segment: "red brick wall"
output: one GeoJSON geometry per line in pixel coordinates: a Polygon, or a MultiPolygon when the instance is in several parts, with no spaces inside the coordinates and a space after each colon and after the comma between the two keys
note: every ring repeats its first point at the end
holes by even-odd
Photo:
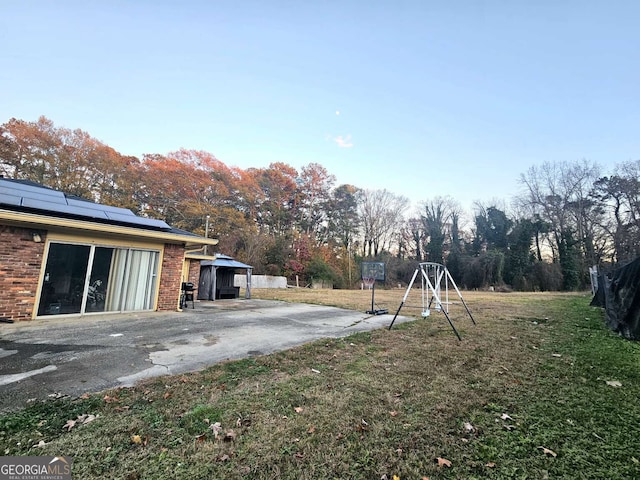
{"type": "Polygon", "coordinates": [[[39,275],[44,251],[46,233],[42,231],[38,231],[43,242],[37,243],[33,241],[32,230],[16,227],[0,225],[0,293],[0,317],[8,318],[15,321],[26,320],[31,320],[35,305],[35,299],[37,292],[39,275]]]}
{"type": "Polygon", "coordinates": [[[159,290],[158,306],[157,310],[170,310],[175,311],[178,306],[180,294],[182,278],[182,270],[185,250],[183,246],[167,244],[165,244],[159,290]]]}

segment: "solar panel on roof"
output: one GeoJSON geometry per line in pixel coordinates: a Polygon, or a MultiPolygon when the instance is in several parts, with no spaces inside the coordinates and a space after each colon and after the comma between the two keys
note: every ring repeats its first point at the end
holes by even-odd
{"type": "Polygon", "coordinates": [[[110,212],[114,212],[122,214],[122,215],[135,216],[131,210],[119,207],[116,207],[97,203],[87,200],[75,198],[66,197],[66,203],[71,206],[77,206],[81,208],[98,208],[103,211],[110,212]]]}
{"type": "Polygon", "coordinates": [[[61,192],[45,189],[38,190],[33,187],[24,185],[25,188],[19,188],[5,187],[4,185],[0,185],[0,192],[22,197],[25,198],[31,198],[40,199],[44,201],[61,204],[66,204],[65,196],[61,192]]]}
{"type": "Polygon", "coordinates": [[[141,225],[145,225],[166,229],[171,228],[164,221],[142,217],[139,217],[132,214],[130,215],[123,215],[119,213],[113,212],[105,212],[106,217],[115,221],[129,222],[134,221],[141,225]]]}
{"type": "Polygon", "coordinates": [[[108,220],[108,218],[104,212],[98,209],[83,208],[81,207],[57,204],[53,205],[38,199],[27,198],[23,198],[22,206],[42,210],[68,214],[77,216],[81,216],[104,220],[108,220]]]}
{"type": "Polygon", "coordinates": [[[67,216],[86,218],[116,224],[125,224],[145,228],[151,228],[165,230],[170,230],[171,226],[160,220],[136,216],[131,210],[97,203],[72,197],[67,197],[64,193],[41,186],[36,186],[17,181],[0,178],[0,205],[27,208],[67,216]]]}

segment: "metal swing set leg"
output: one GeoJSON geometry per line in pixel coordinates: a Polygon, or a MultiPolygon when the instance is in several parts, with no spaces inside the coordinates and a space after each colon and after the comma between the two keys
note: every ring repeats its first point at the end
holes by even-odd
{"type": "Polygon", "coordinates": [[[443,278],[445,282],[445,291],[447,303],[448,303],[448,282],[450,281],[454,287],[473,324],[477,325],[458,288],[450,274],[444,265],[429,262],[419,264],[414,273],[408,287],[388,329],[390,331],[400,311],[404,305],[416,279],[419,272],[422,276],[422,288],[423,302],[424,304],[425,284],[427,289],[427,293],[432,292],[426,311],[423,309],[423,316],[427,316],[432,304],[435,299],[436,303],[436,309],[441,310],[444,314],[448,322],[458,339],[461,340],[461,336],[455,327],[448,313],[448,308],[442,304],[440,297],[440,288],[443,278]],[[434,282],[437,288],[432,283],[427,272],[431,270],[433,271],[434,282]]]}

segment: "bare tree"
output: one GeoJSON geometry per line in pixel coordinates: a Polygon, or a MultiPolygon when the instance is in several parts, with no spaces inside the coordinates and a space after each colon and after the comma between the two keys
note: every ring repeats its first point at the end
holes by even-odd
{"type": "Polygon", "coordinates": [[[612,263],[624,263],[640,255],[640,161],[630,161],[617,165],[613,176],[599,178],[595,183],[592,193],[592,197],[603,211],[601,218],[601,227],[606,233],[611,246],[609,253],[612,263]]]}
{"type": "Polygon", "coordinates": [[[382,190],[363,190],[359,207],[363,232],[363,256],[376,256],[383,251],[390,249],[392,243],[404,220],[404,214],[409,205],[409,201],[406,197],[392,193],[384,189],[382,190]]]}
{"type": "Polygon", "coordinates": [[[521,204],[529,209],[532,219],[538,218],[549,225],[550,243],[554,260],[560,263],[565,277],[565,288],[576,288],[585,273],[586,265],[597,262],[595,243],[598,211],[595,202],[588,196],[592,186],[599,175],[599,166],[594,162],[583,160],[572,162],[546,162],[539,166],[533,166],[519,179],[525,188],[524,194],[520,198],[521,204]]]}

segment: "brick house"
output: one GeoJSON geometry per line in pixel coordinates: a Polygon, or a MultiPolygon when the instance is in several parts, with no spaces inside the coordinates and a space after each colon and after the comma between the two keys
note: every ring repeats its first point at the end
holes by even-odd
{"type": "Polygon", "coordinates": [[[58,315],[73,316],[136,311],[179,310],[182,281],[197,283],[202,255],[196,255],[204,246],[217,244],[217,240],[203,237],[173,228],[162,221],[136,216],[130,210],[99,204],[66,194],[29,181],[0,179],[0,320],[17,321],[54,317],[58,315]]]}

